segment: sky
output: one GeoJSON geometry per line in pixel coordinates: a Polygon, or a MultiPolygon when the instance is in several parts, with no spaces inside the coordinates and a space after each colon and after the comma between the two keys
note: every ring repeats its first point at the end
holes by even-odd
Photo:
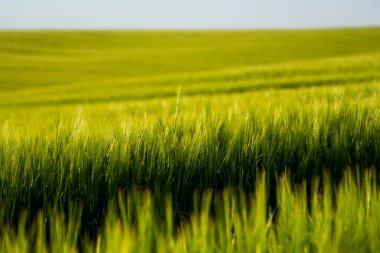
{"type": "Polygon", "coordinates": [[[85,29],[105,29],[109,28],[120,29],[222,29],[293,28],[349,27],[354,26],[380,26],[380,0],[0,0],[0,29],[50,29],[59,28],[68,29],[72,28],[85,29]]]}

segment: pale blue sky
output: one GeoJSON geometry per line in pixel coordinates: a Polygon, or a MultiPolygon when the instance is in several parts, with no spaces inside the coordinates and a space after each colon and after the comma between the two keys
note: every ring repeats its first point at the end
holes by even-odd
{"type": "Polygon", "coordinates": [[[192,29],[229,28],[294,28],[380,25],[380,0],[0,0],[0,29],[15,28],[89,28],[162,29],[192,29]]]}

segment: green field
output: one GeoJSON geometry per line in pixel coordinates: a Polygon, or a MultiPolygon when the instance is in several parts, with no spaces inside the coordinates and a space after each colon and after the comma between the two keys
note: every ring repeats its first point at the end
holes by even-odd
{"type": "Polygon", "coordinates": [[[0,252],[378,252],[380,248],[380,188],[378,183],[380,160],[380,28],[358,28],[352,29],[273,31],[0,31],[0,252]]]}

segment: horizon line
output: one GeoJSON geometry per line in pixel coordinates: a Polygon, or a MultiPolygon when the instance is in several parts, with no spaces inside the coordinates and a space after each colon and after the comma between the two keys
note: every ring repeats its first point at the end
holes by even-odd
{"type": "Polygon", "coordinates": [[[3,27],[5,28],[0,27],[0,32],[7,31],[71,31],[135,31],[158,32],[162,31],[173,32],[183,32],[200,31],[198,32],[206,31],[204,32],[211,31],[271,31],[303,31],[316,30],[314,31],[323,30],[330,30],[371,29],[380,29],[380,24],[371,24],[369,25],[358,25],[336,26],[321,26],[299,27],[275,27],[277,26],[269,27],[210,27],[200,28],[196,27],[192,28],[184,27],[171,27],[173,28],[165,27],[150,27],[152,28],[144,27],[138,28],[124,27],[126,28],[120,27],[12,27],[3,27]]]}

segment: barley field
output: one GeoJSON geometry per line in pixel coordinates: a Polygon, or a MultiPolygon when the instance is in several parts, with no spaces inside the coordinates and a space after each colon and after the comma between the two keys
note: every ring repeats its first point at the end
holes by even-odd
{"type": "Polygon", "coordinates": [[[354,28],[322,30],[203,31],[0,31],[0,252],[378,252],[380,248],[380,109],[380,28],[354,28]]]}

